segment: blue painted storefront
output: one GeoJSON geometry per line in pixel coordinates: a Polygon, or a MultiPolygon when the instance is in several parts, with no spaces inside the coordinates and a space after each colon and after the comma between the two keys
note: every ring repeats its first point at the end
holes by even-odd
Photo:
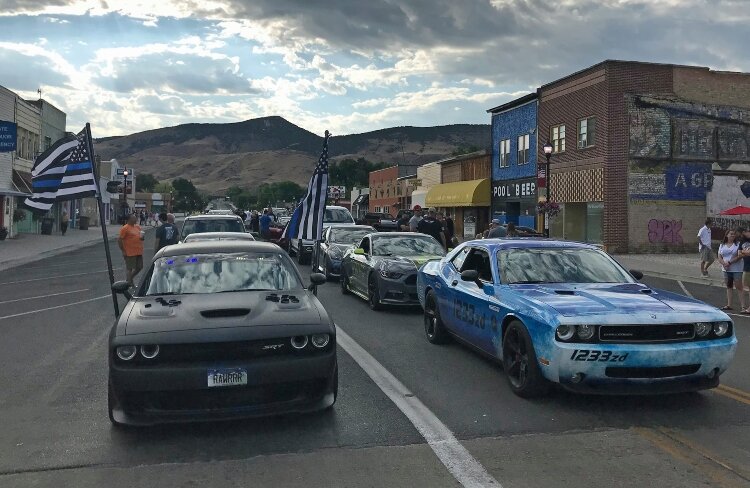
{"type": "Polygon", "coordinates": [[[492,206],[493,218],[498,218],[504,222],[513,222],[521,226],[536,227],[537,181],[536,175],[537,167],[537,99],[534,93],[491,110],[492,118],[492,206]],[[528,163],[518,165],[518,138],[523,135],[529,135],[528,163]],[[507,167],[500,167],[500,145],[503,140],[510,140],[510,150],[507,167]]]}

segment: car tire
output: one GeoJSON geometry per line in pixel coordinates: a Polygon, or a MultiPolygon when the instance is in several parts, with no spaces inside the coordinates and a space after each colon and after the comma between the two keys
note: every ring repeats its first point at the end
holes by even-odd
{"type": "Polygon", "coordinates": [[[524,398],[532,398],[541,396],[547,393],[550,384],[542,375],[529,333],[522,322],[514,319],[508,326],[503,337],[503,367],[511,389],[517,396],[524,398]]]}
{"type": "Polygon", "coordinates": [[[425,299],[424,318],[425,333],[428,341],[433,344],[443,344],[449,341],[449,335],[441,319],[437,302],[437,298],[434,291],[430,290],[427,294],[425,299]]]}
{"type": "Polygon", "coordinates": [[[113,427],[118,428],[123,428],[125,425],[117,421],[114,417],[113,412],[115,404],[115,396],[111,384],[108,384],[108,411],[109,419],[113,427]]]}
{"type": "Polygon", "coordinates": [[[342,264],[340,277],[340,281],[341,293],[344,295],[348,295],[351,293],[348,287],[349,287],[349,282],[348,277],[345,271],[343,264],[342,264]]]}
{"type": "Polygon", "coordinates": [[[368,303],[369,307],[373,310],[380,310],[382,307],[379,296],[379,287],[377,277],[371,273],[368,279],[368,303]]]}

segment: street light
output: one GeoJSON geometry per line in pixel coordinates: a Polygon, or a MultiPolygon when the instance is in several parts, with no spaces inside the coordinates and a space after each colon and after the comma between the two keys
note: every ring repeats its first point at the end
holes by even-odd
{"type": "MultiPolygon", "coordinates": [[[[545,172],[546,182],[546,199],[545,197],[546,204],[549,204],[551,191],[550,190],[551,183],[550,164],[550,159],[553,151],[553,147],[549,141],[542,147],[546,158],[546,167],[545,172]]],[[[548,210],[545,214],[545,227],[544,231],[545,237],[549,238],[549,213],[548,210]]]]}

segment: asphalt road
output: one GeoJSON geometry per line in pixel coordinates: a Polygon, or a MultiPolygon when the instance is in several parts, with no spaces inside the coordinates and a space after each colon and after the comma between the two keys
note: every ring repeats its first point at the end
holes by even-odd
{"type": "MultiPolygon", "coordinates": [[[[425,438],[404,413],[371,378],[372,366],[362,367],[340,347],[340,395],[334,410],[330,413],[234,422],[180,425],[120,431],[111,427],[106,414],[106,340],[113,316],[102,244],[3,272],[0,281],[0,487],[7,487],[258,486],[459,486],[453,474],[465,468],[463,457],[448,469],[425,438]]],[[[420,310],[371,311],[362,300],[341,294],[337,282],[319,288],[319,297],[347,335],[409,391],[407,401],[419,401],[431,418],[453,435],[464,454],[504,487],[656,486],[681,487],[750,485],[750,318],[734,316],[740,346],[733,367],[722,377],[723,388],[706,392],[656,397],[595,397],[555,391],[542,400],[526,401],[511,394],[501,368],[457,344],[434,346],[425,341],[420,310]]],[[[717,305],[723,305],[723,289],[646,277],[648,285],[691,295],[717,305]]],[[[116,268],[122,268],[120,254],[112,245],[116,268]]]]}

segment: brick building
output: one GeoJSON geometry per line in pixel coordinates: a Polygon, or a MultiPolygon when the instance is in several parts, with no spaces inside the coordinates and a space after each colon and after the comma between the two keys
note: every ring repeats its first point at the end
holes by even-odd
{"type": "Polygon", "coordinates": [[[537,155],[535,149],[537,145],[537,93],[532,93],[525,96],[489,110],[492,115],[492,211],[492,217],[500,219],[503,223],[512,222],[520,226],[536,227],[537,183],[536,173],[537,167],[537,155]]]}
{"type": "Polygon", "coordinates": [[[394,166],[383,169],[369,172],[369,211],[389,213],[394,215],[398,212],[399,206],[399,197],[397,192],[399,173],[399,166],[394,166]]]}

